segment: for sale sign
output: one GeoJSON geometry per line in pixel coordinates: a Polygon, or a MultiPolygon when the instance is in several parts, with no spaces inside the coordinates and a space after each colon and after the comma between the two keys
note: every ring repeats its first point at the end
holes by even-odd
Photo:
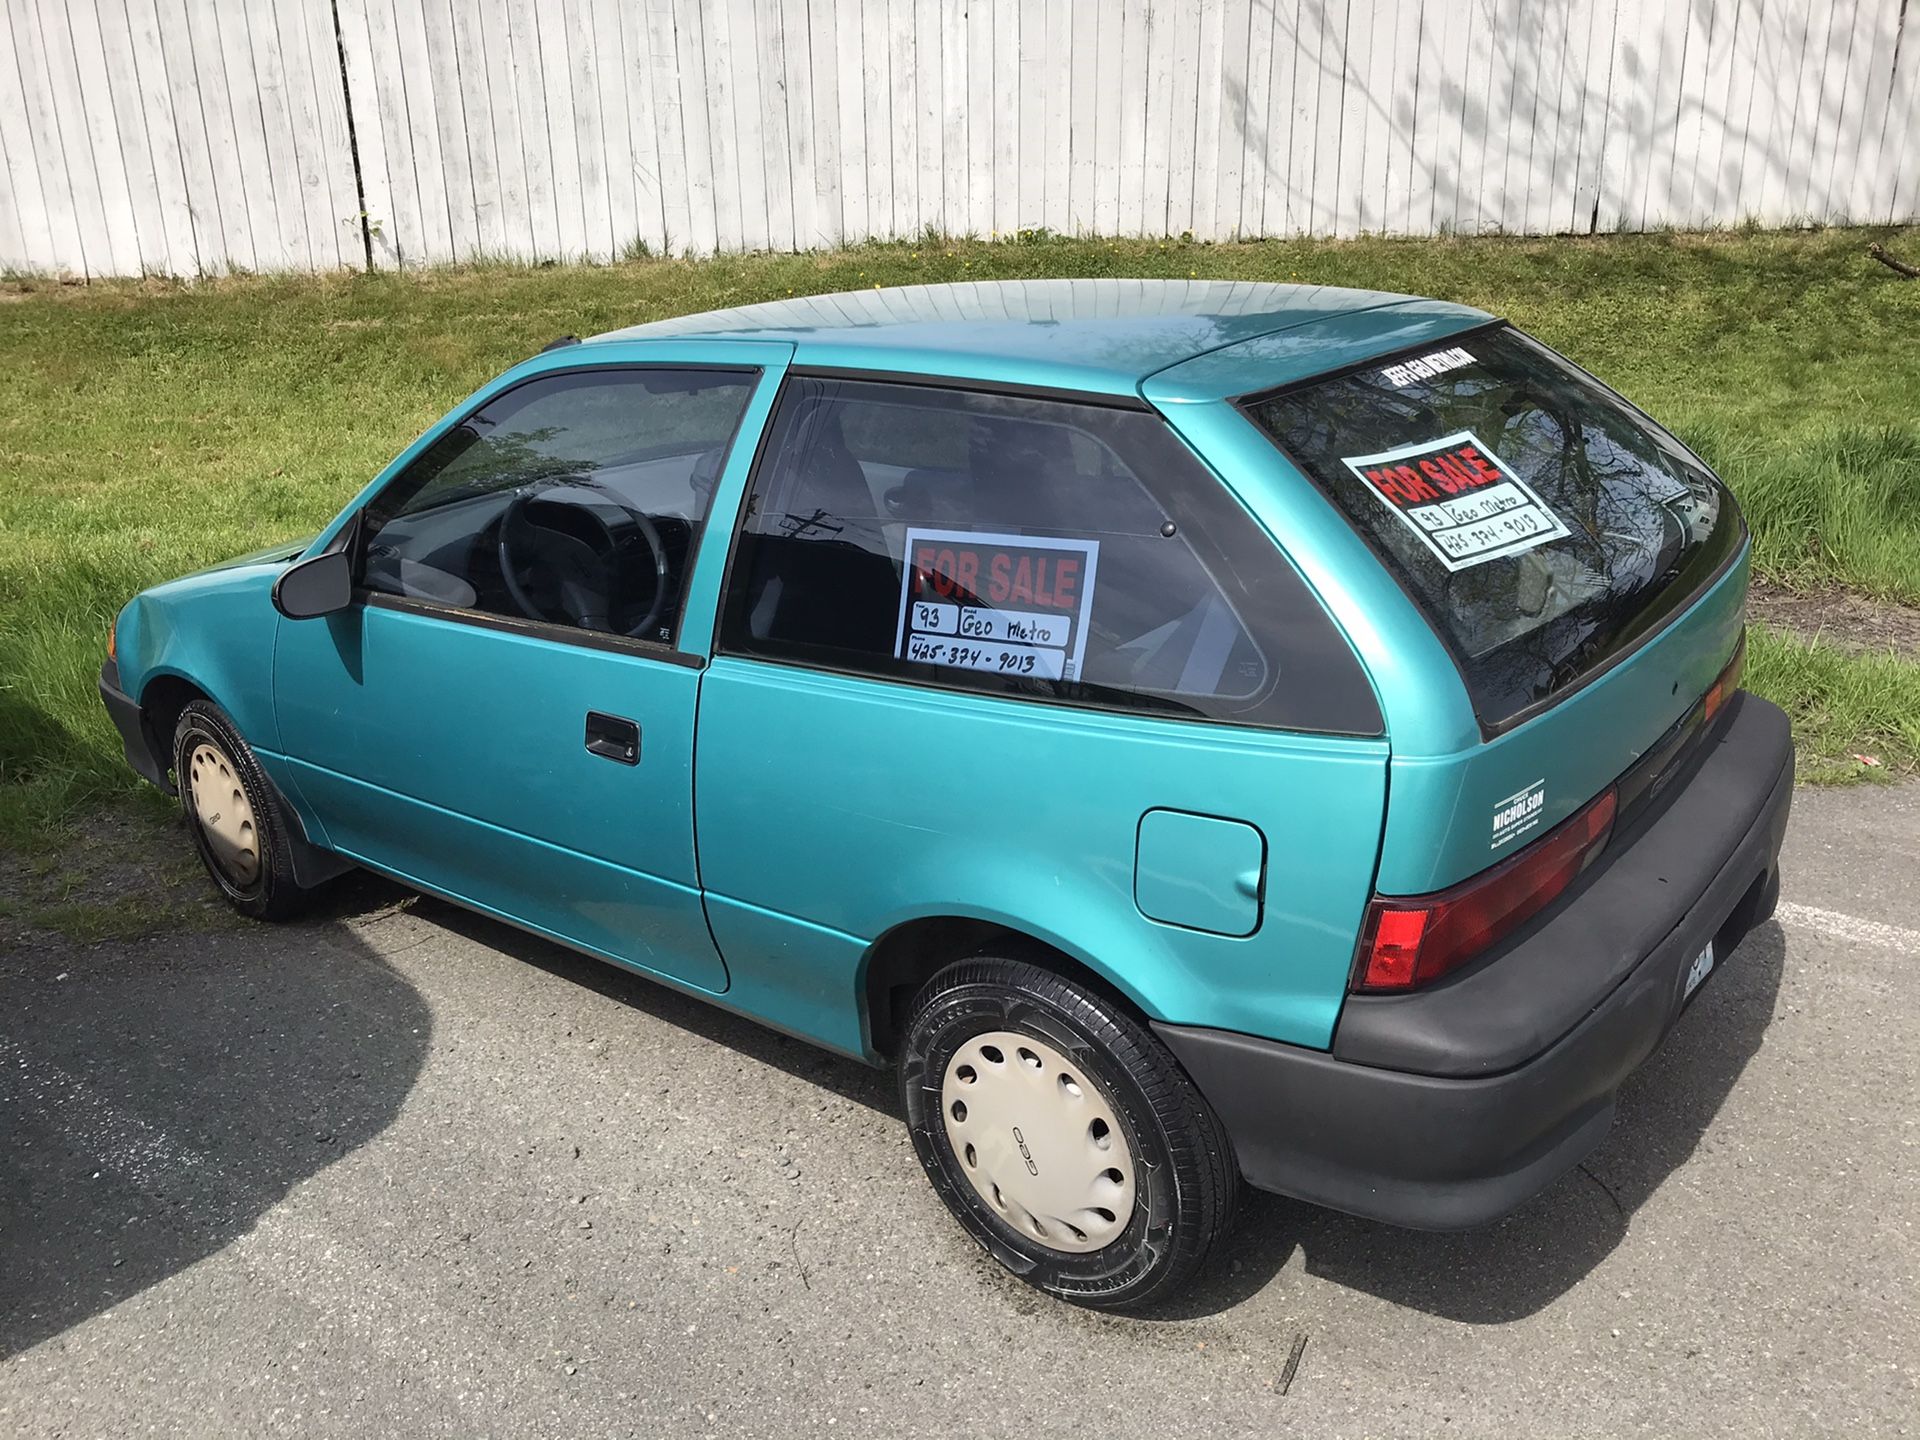
{"type": "Polygon", "coordinates": [[[1464,431],[1444,438],[1362,457],[1343,457],[1346,465],[1418,537],[1449,571],[1457,571],[1566,537],[1570,531],[1544,500],[1471,432],[1464,431]]]}
{"type": "Polygon", "coordinates": [[[1086,639],[1086,620],[1095,581],[1098,541],[908,528],[897,651],[899,658],[930,664],[1052,680],[1075,680],[1080,674],[1086,639]]]}

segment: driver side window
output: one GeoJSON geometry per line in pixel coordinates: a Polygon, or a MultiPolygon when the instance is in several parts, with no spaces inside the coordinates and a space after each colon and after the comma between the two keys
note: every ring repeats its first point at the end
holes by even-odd
{"type": "Polygon", "coordinates": [[[496,397],[442,435],[370,505],[362,583],[368,590],[474,611],[669,644],[677,633],[686,578],[724,461],[756,379],[752,372],[637,367],[565,372],[539,377],[496,397]]]}

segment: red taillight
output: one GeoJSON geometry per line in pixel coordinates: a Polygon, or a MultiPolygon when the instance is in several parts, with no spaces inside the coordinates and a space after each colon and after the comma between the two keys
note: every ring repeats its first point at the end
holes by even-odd
{"type": "Polygon", "coordinates": [[[1728,664],[1709,688],[1703,700],[1702,724],[1711,722],[1718,711],[1731,696],[1738,691],[1744,663],[1745,637],[1743,633],[1728,664]]]}
{"type": "Polygon", "coordinates": [[[1550,903],[1604,849],[1616,812],[1616,794],[1611,787],[1582,810],[1518,854],[1451,889],[1420,897],[1375,897],[1369,906],[1361,940],[1362,961],[1355,982],[1357,991],[1402,991],[1436,979],[1470,960],[1550,903]]]}

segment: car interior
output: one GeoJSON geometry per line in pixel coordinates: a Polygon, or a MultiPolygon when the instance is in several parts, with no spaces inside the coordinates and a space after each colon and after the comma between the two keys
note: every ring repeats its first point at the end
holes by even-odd
{"type": "Polygon", "coordinates": [[[717,446],[691,453],[618,456],[598,465],[576,464],[570,473],[544,475],[519,485],[456,496],[438,505],[392,517],[369,538],[362,581],[369,590],[430,600],[441,604],[669,644],[699,519],[706,512],[725,452],[717,446]]]}
{"type": "MultiPolygon", "coordinates": [[[[1090,685],[1170,695],[1251,696],[1266,686],[1270,665],[1186,536],[1173,532],[1163,507],[1102,439],[1071,425],[1044,420],[929,410],[889,403],[818,401],[802,407],[775,443],[745,575],[748,631],[755,638],[892,658],[897,650],[906,536],[911,527],[1096,540],[1100,548],[1081,680],[1090,685]],[[856,454],[850,424],[867,454],[856,454]]],[[[545,623],[671,644],[696,533],[717,484],[725,447],[668,453],[642,449],[596,461],[543,456],[512,439],[494,442],[475,436],[465,452],[497,442],[501,455],[466,468],[485,479],[415,496],[415,505],[377,523],[367,543],[361,581],[368,590],[545,623]]]]}
{"type": "Polygon", "coordinates": [[[1167,694],[1252,695],[1267,682],[1267,661],[1187,538],[1169,533],[1166,511],[1104,442],[1068,424],[985,415],[966,417],[963,438],[946,446],[945,464],[911,466],[857,456],[846,430],[899,435],[916,427],[910,406],[881,426],[854,412],[877,402],[815,403],[792,422],[778,453],[778,471],[765,481],[766,513],[752,521],[759,533],[748,583],[748,629],[755,639],[807,643],[891,657],[897,645],[907,531],[912,527],[1097,540],[1100,547],[1082,680],[1093,685],[1167,694]]]}

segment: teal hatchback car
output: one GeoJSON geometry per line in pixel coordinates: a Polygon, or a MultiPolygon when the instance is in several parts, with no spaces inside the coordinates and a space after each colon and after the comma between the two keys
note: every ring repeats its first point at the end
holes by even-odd
{"type": "Polygon", "coordinates": [[[182,798],[188,830],[216,885],[246,914],[278,919],[337,871],[363,865],[867,1062],[894,1065],[919,1161],[958,1221],[1005,1266],[1061,1298],[1108,1308],[1157,1301],[1189,1279],[1227,1225],[1241,1182],[1407,1227],[1473,1227],[1526,1201],[1600,1143],[1622,1083],[1775,900],[1791,782],[1790,730],[1778,709],[1738,690],[1750,544],[1733,499],[1695,454],[1597,380],[1487,313],[1388,293],[1254,284],[1060,281],[906,289],[790,300],[560,342],[481,389],[400,455],[318,537],[148,590],[121,612],[100,687],[136,770],[182,798]]]}

